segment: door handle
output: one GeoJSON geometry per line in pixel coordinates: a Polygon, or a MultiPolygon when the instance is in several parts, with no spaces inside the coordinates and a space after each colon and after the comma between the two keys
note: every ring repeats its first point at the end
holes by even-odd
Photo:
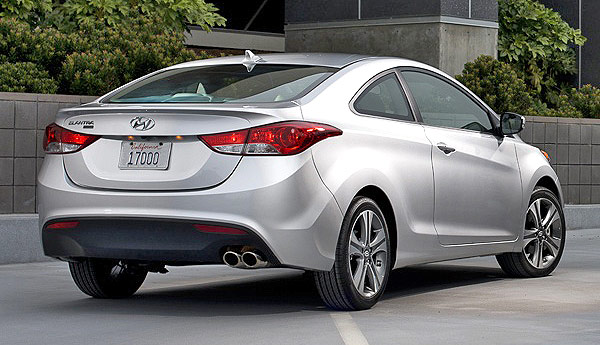
{"type": "Polygon", "coordinates": [[[454,148],[447,146],[444,142],[443,144],[442,142],[437,144],[437,148],[441,150],[444,154],[448,155],[456,151],[454,148]]]}

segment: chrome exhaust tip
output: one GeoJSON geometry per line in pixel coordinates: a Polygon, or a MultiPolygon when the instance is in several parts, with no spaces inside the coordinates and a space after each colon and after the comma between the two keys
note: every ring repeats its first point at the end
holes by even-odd
{"type": "Polygon", "coordinates": [[[241,256],[237,253],[232,251],[229,251],[225,252],[222,258],[224,263],[230,267],[239,268],[241,268],[245,266],[241,259],[241,256]]]}
{"type": "Polygon", "coordinates": [[[243,264],[249,268],[262,268],[267,266],[268,262],[262,259],[261,256],[256,253],[251,251],[246,251],[248,252],[244,252],[241,256],[241,260],[243,264]]]}

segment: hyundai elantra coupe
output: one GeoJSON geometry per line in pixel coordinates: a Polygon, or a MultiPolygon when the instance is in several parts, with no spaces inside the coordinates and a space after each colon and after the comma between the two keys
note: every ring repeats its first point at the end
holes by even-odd
{"type": "Polygon", "coordinates": [[[497,114],[469,90],[445,73],[422,63],[396,58],[335,54],[277,54],[258,56],[249,51],[244,55],[183,63],[152,73],[123,86],[89,104],[58,112],[56,121],[46,128],[44,147],[46,155],[39,177],[39,210],[44,254],[67,261],[74,281],[81,291],[96,298],[122,298],[135,294],[149,272],[165,272],[168,265],[224,264],[245,269],[284,267],[311,271],[325,305],[337,310],[358,310],[372,307],[382,295],[391,270],[412,265],[476,256],[495,255],[502,269],[512,277],[538,277],[550,274],[558,265],[565,243],[565,224],[560,183],[544,152],[521,141],[516,134],[523,129],[525,118],[513,113],[497,114]]]}

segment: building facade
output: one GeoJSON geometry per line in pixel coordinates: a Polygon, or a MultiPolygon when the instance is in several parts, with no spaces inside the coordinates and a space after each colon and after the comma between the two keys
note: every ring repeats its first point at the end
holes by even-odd
{"type": "Polygon", "coordinates": [[[600,9],[600,1],[596,0],[537,0],[546,6],[560,13],[562,17],[571,27],[581,29],[584,36],[588,39],[584,46],[577,49],[578,67],[578,74],[575,83],[579,86],[590,84],[600,88],[600,31],[598,28],[600,9]]]}

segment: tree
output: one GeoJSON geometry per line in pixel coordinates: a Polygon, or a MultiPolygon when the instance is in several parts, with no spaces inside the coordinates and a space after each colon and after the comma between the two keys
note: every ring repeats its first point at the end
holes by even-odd
{"type": "Polygon", "coordinates": [[[557,104],[561,87],[560,82],[567,76],[576,73],[576,59],[572,45],[583,45],[586,40],[579,29],[573,29],[555,12],[534,0],[500,0],[499,5],[499,37],[498,41],[499,59],[513,65],[544,101],[554,105],[557,104]]]}
{"type": "Polygon", "coordinates": [[[33,26],[53,26],[64,32],[76,32],[80,27],[99,26],[109,26],[130,25],[141,17],[162,22],[164,31],[182,31],[187,29],[187,24],[195,24],[208,31],[214,26],[223,26],[227,20],[217,13],[218,9],[214,5],[203,0],[3,0],[0,4],[0,16],[19,19],[26,22],[33,26]]]}

